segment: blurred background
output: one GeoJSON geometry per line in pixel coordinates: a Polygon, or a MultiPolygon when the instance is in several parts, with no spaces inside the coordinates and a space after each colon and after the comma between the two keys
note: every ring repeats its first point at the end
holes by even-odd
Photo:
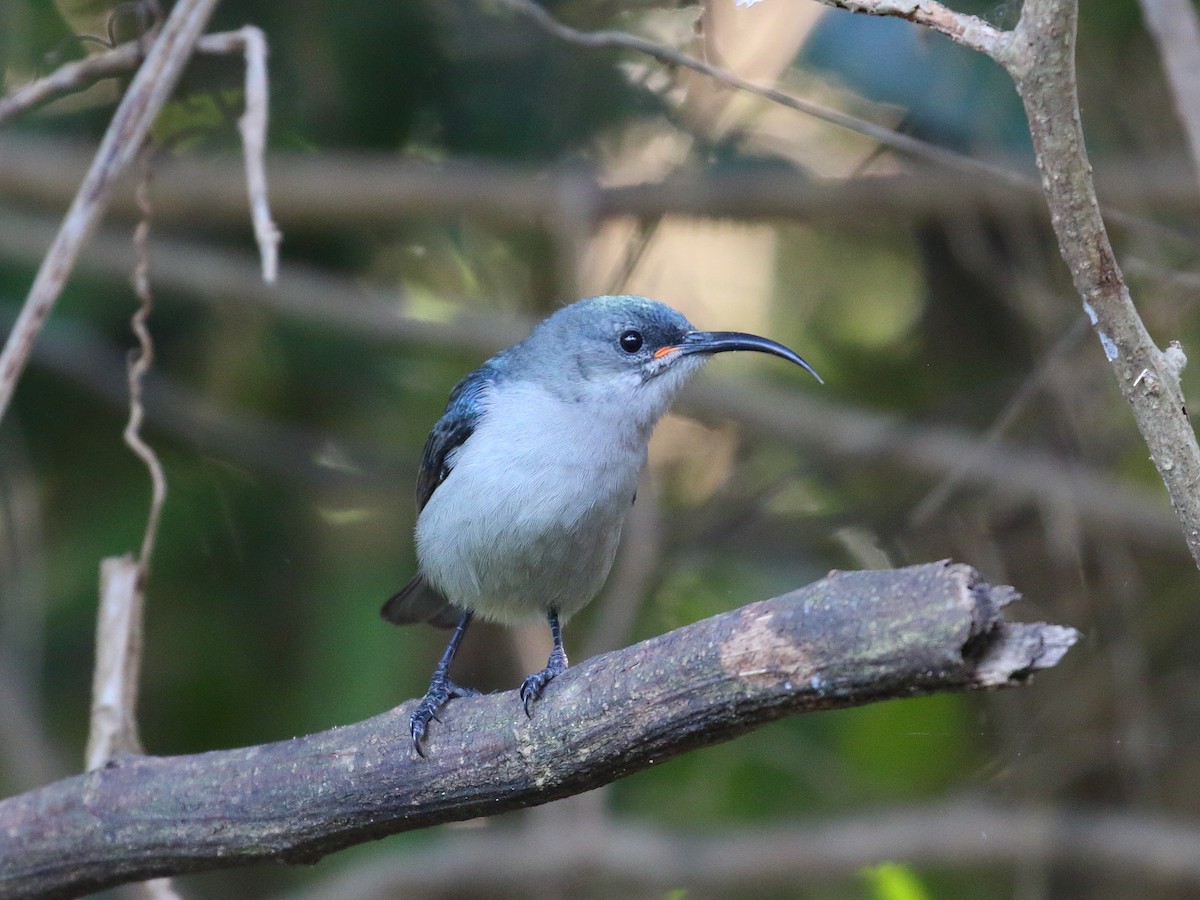
{"type": "MultiPolygon", "coordinates": [[[[641,292],[681,309],[700,328],[757,331],[794,347],[823,374],[826,387],[766,359],[720,357],[658,429],[618,563],[603,595],[566,629],[574,661],[813,581],[831,568],[888,567],[953,557],[1025,595],[1012,616],[1071,624],[1085,635],[1063,664],[1020,691],[927,698],[793,718],[566,801],[496,819],[392,837],[299,869],[261,866],[176,880],[183,897],[586,896],[881,898],[1186,897],[1200,892],[1200,675],[1196,573],[1162,487],[1066,275],[1038,193],[899,154],[863,136],[632,53],[581,48],[483,0],[225,1],[210,30],[260,25],[271,46],[270,186],[284,254],[278,286],[262,285],[247,209],[238,134],[243,68],[239,58],[197,58],[154,132],[151,259],[157,361],[147,382],[145,434],[165,463],[169,491],[149,584],[140,726],[149,753],[186,753],[272,741],[362,719],[422,693],[446,635],[429,628],[396,629],[378,619],[378,606],[413,575],[414,482],[423,442],[456,380],[562,303],[594,293],[641,292]],[[625,864],[553,865],[555,834],[604,850],[635,834],[644,855],[625,864]],[[757,879],[731,879],[714,849],[758,848],[757,879]],[[1067,820],[1085,840],[1039,843],[1031,821],[1067,820]]],[[[0,431],[0,791],[8,796],[80,770],[86,736],[99,560],[140,546],[150,496],[147,472],[123,444],[135,202],[127,184],[48,322],[0,431]]],[[[1035,175],[1020,103],[993,63],[916,27],[780,0],[756,4],[562,0],[544,6],[573,28],[630,30],[787,93],[1015,172],[1035,175]]],[[[1119,258],[1152,336],[1198,347],[1197,186],[1155,50],[1134,0],[1084,3],[1078,60],[1088,145],[1119,258]]],[[[112,79],[8,123],[0,133],[0,322],[11,325],[125,83],[112,79]]],[[[81,36],[136,33],[133,10],[99,0],[0,2],[0,69],[6,92],[98,48],[81,36]]],[[[476,626],[455,664],[459,682],[506,691],[544,663],[549,635],[536,623],[526,633],[476,626]]],[[[1020,4],[960,2],[956,6],[1011,28],[1020,4]]]]}

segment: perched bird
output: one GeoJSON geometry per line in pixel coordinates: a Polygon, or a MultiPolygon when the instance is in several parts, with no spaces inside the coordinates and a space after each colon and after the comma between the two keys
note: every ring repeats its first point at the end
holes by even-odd
{"type": "Polygon", "coordinates": [[[752,334],[696,331],[683,315],[666,305],[638,296],[604,296],[581,300],[552,314],[523,341],[497,354],[458,383],[425,445],[417,487],[419,514],[415,529],[419,574],[383,606],[382,617],[397,624],[425,622],[455,630],[410,723],[413,745],[419,755],[429,723],[449,699],[478,693],[453,683],[448,670],[473,616],[506,624],[539,615],[549,622],[554,644],[545,669],[526,677],[519,692],[527,716],[549,682],[568,667],[559,626],[596,596],[611,569],[624,520],[633,503],[651,432],[680,389],[713,353],[748,349],[777,355],[820,377],[800,356],[780,344],[752,334]]]}

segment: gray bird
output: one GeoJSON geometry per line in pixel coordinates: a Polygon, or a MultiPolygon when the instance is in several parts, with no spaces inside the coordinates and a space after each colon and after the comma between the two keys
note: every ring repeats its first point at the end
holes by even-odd
{"type": "Polygon", "coordinates": [[[549,622],[554,644],[546,668],[525,678],[519,693],[527,716],[549,682],[568,667],[559,626],[597,595],[610,570],[626,515],[633,503],[651,432],[681,388],[713,353],[748,349],[777,355],[820,377],[804,359],[783,345],[752,334],[696,331],[683,315],[667,306],[639,296],[604,296],[581,300],[550,315],[523,341],[497,354],[458,383],[425,445],[417,487],[417,576],[383,605],[382,617],[397,624],[425,622],[455,631],[410,722],[413,745],[418,754],[430,721],[449,699],[479,693],[452,682],[449,668],[472,617],[510,624],[538,615],[549,622]]]}

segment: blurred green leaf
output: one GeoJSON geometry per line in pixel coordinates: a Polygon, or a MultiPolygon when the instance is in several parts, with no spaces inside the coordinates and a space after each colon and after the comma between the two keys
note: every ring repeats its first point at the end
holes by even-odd
{"type": "Polygon", "coordinates": [[[860,870],[860,875],[870,887],[874,900],[931,900],[930,895],[913,869],[905,865],[894,863],[884,863],[860,870]]]}

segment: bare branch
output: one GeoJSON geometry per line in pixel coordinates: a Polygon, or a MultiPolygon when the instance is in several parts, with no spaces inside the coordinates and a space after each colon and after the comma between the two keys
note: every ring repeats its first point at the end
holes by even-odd
{"type": "MultiPolygon", "coordinates": [[[[64,96],[84,90],[103,80],[129,74],[137,70],[144,58],[144,41],[135,40],[63,65],[50,74],[21,86],[0,99],[0,125],[64,96]]],[[[234,32],[203,35],[194,43],[195,52],[224,55],[235,52],[246,52],[245,28],[234,32]]]]}
{"type": "MultiPolygon", "coordinates": [[[[260,248],[264,281],[274,283],[278,268],[278,249],[282,236],[272,218],[267,197],[265,159],[269,96],[267,70],[267,43],[261,28],[246,26],[236,31],[201,36],[194,45],[197,52],[212,54],[242,53],[245,57],[245,112],[238,122],[243,142],[246,189],[248,193],[255,236],[260,248]]],[[[6,120],[66,94],[83,89],[100,80],[133,71],[143,59],[141,41],[134,41],[76,63],[67,64],[48,76],[14,91],[9,97],[0,98],[0,126],[6,120]]]]}
{"type": "Polygon", "coordinates": [[[238,31],[208,36],[202,42],[205,52],[235,52],[240,49],[245,55],[245,111],[238,123],[243,142],[246,188],[248,193],[255,235],[260,250],[263,280],[269,284],[275,282],[278,268],[278,247],[283,237],[272,218],[267,196],[265,159],[268,112],[267,44],[264,33],[258,27],[246,26],[238,31]]]}
{"type": "Polygon", "coordinates": [[[134,290],[140,304],[131,319],[131,328],[138,341],[138,348],[128,365],[128,382],[130,394],[130,414],[123,436],[126,443],[146,466],[151,477],[152,495],[144,537],[138,559],[142,582],[147,577],[166,493],[166,480],[162,465],[154,451],[142,438],[140,430],[144,415],[142,400],[143,378],[154,363],[154,344],[148,328],[148,320],[153,307],[153,297],[149,281],[149,236],[151,209],[148,196],[149,181],[151,177],[148,161],[143,161],[143,177],[139,180],[138,197],[143,210],[143,218],[136,228],[133,240],[136,258],[133,277],[134,290]]]}
{"type": "Polygon", "coordinates": [[[552,684],[530,720],[521,715],[515,691],[452,702],[429,738],[426,760],[414,755],[407,734],[408,704],[361,723],[274,744],[174,758],[134,757],[117,760],[109,767],[0,802],[0,897],[70,895],[141,878],[244,864],[260,860],[312,861],[338,849],[392,833],[529,806],[588,790],[691,749],[723,741],[787,715],[937,691],[1022,684],[1033,671],[1055,665],[1079,636],[1072,628],[1004,622],[1000,609],[1016,595],[1010,588],[986,586],[969,566],[936,563],[899,570],[836,573],[799,591],[732,611],[573,667],[552,684]]]}
{"type": "Polygon", "coordinates": [[[817,0],[822,4],[856,13],[878,16],[898,17],[932,29],[967,47],[984,53],[994,58],[1005,52],[1010,34],[977,17],[956,12],[933,0],[817,0]]]}
{"type": "Polygon", "coordinates": [[[246,109],[239,121],[239,129],[243,139],[247,184],[254,228],[262,259],[264,281],[274,284],[278,266],[278,249],[282,236],[271,217],[267,196],[265,157],[268,116],[267,47],[264,33],[258,28],[247,26],[241,30],[245,48],[245,85],[246,109]]]}
{"type": "Polygon", "coordinates": [[[100,574],[100,600],[96,631],[96,657],[94,669],[89,731],[85,763],[88,771],[98,770],[119,754],[142,752],[136,724],[137,677],[141,658],[142,634],[142,591],[140,566],[131,555],[102,559],[100,574]]]}
{"type": "Polygon", "coordinates": [[[39,106],[59,98],[85,89],[99,81],[134,71],[143,58],[138,42],[134,41],[62,66],[49,75],[15,89],[7,96],[0,98],[0,126],[39,106]]]}
{"type": "Polygon", "coordinates": [[[79,252],[105,213],[117,177],[126,170],[139,151],[154,120],[170,94],[199,37],[217,4],[217,0],[179,0],[161,29],[115,113],[89,171],[79,189],[54,242],[45,257],[18,318],[0,356],[0,420],[4,414],[37,335],[70,274],[79,252]]]}

